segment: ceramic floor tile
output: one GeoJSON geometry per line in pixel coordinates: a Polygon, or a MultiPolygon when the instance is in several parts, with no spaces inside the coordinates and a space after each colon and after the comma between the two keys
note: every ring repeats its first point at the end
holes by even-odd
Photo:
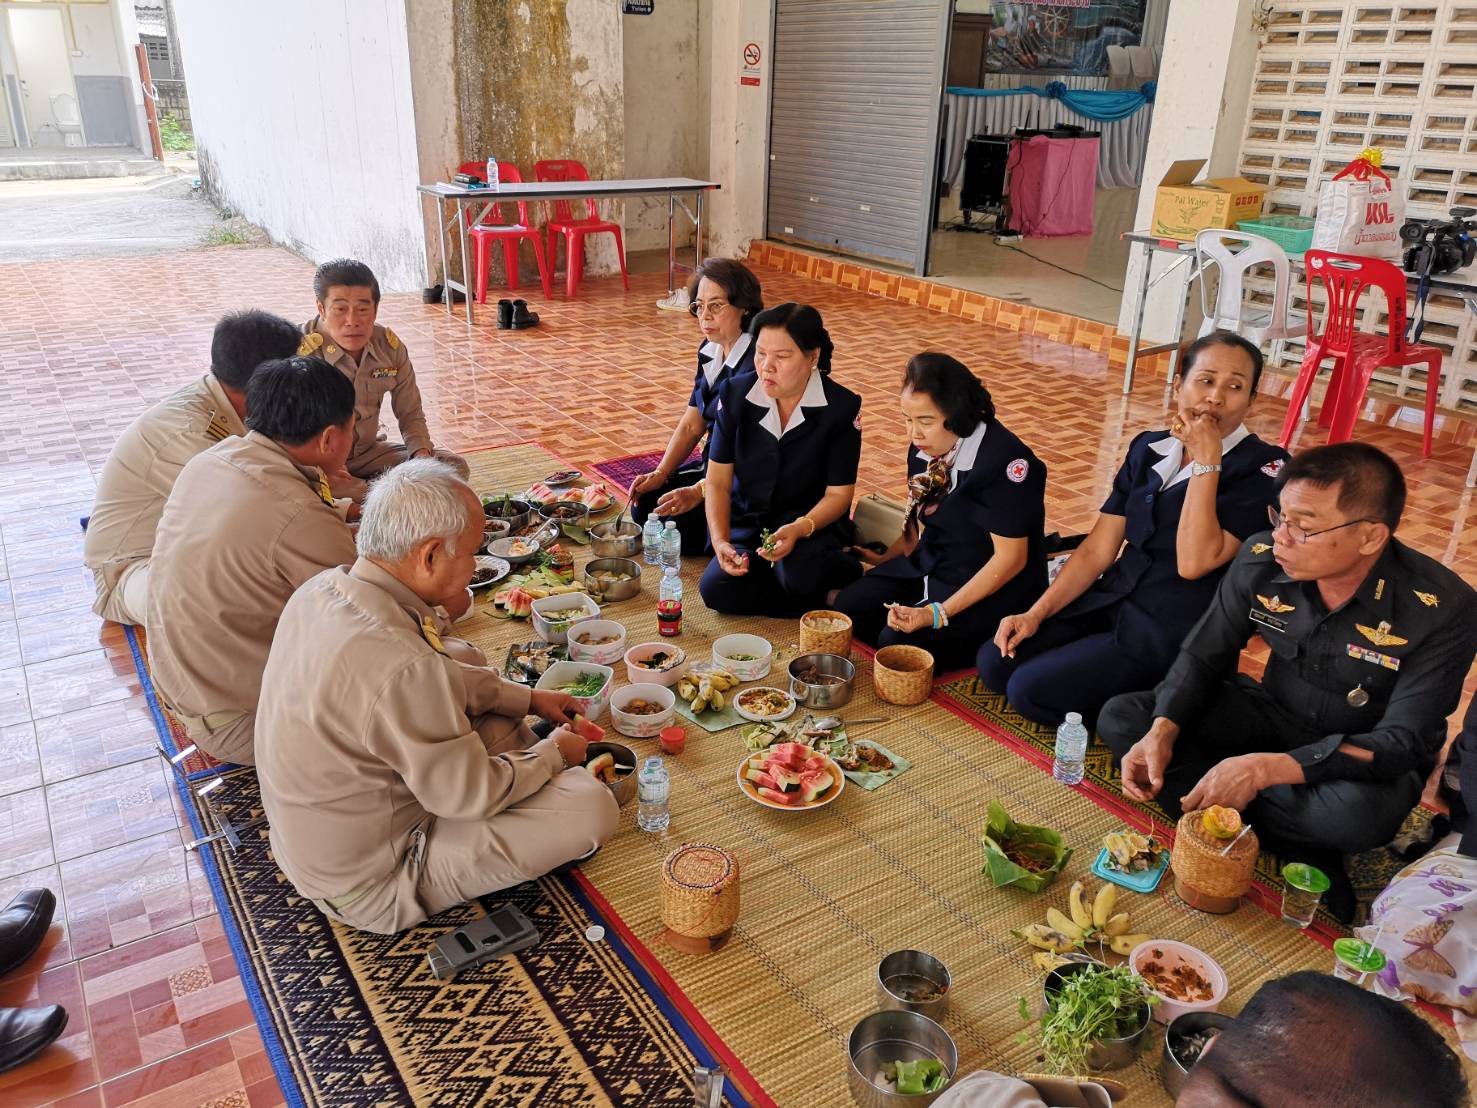
{"type": "Polygon", "coordinates": [[[60,863],[60,874],[66,892],[68,932],[75,958],[86,957],[193,921],[198,906],[180,834],[172,830],[60,863]]]}
{"type": "MultiPolygon", "coordinates": [[[[23,667],[30,700],[30,709],[34,718],[56,715],[141,696],[142,689],[130,658],[104,650],[96,650],[23,667]]],[[[8,671],[0,671],[0,714],[5,710],[5,688],[3,682],[8,671]]]]}
{"type": "Polygon", "coordinates": [[[28,698],[28,684],[24,670],[20,667],[0,670],[0,726],[26,722],[32,718],[28,698]]]}
{"type": "Polygon", "coordinates": [[[54,783],[100,770],[157,758],[156,745],[158,740],[150,707],[142,694],[128,699],[40,719],[36,724],[36,738],[43,777],[47,783],[54,783]]]}
{"type": "Polygon", "coordinates": [[[26,664],[38,663],[98,649],[103,635],[107,634],[113,625],[98,621],[87,605],[69,610],[20,618],[16,621],[20,656],[26,664]]]}
{"type": "Polygon", "coordinates": [[[33,788],[41,783],[41,766],[36,744],[34,725],[29,723],[17,723],[0,727],[0,796],[33,788]]]}
{"type": "Polygon", "coordinates": [[[95,586],[91,573],[76,558],[71,565],[47,568],[42,572],[23,577],[12,574],[11,581],[12,596],[17,617],[40,616],[54,616],[79,608],[89,608],[95,596],[95,586]]]}
{"type": "Polygon", "coordinates": [[[170,797],[172,788],[160,760],[146,760],[47,785],[46,795],[57,859],[64,861],[175,829],[179,826],[170,797]]]}
{"type": "MultiPolygon", "coordinates": [[[[82,564],[83,534],[74,521],[71,528],[51,536],[23,534],[15,539],[6,541],[6,562],[10,578],[19,578],[51,572],[60,567],[69,567],[82,564]]],[[[4,534],[4,526],[0,523],[0,534],[4,534]]]]}
{"type": "Polygon", "coordinates": [[[43,789],[32,789],[0,797],[0,877],[7,877],[48,866],[55,860],[48,818],[46,798],[43,789]]]}
{"type": "Polygon", "coordinates": [[[41,869],[17,874],[0,879],[0,910],[4,909],[16,895],[23,891],[38,888],[48,888],[57,899],[51,926],[39,949],[15,972],[20,974],[31,973],[75,960],[70,944],[67,923],[67,905],[58,866],[53,865],[41,869]]]}
{"type": "Polygon", "coordinates": [[[240,1067],[227,1040],[217,1039],[105,1083],[102,1087],[104,1104],[109,1108],[181,1108],[186,1105],[214,1108],[243,1108],[251,1104],[240,1067]]]}
{"type": "Polygon", "coordinates": [[[0,1007],[17,1007],[56,1003],[64,1006],[68,1013],[68,1025],[62,1037],[31,1061],[20,1067],[0,1074],[0,1103],[9,1108],[27,1108],[52,1103],[58,1099],[80,1093],[99,1082],[77,962],[26,975],[14,974],[0,982],[0,1007]]]}
{"type": "Polygon", "coordinates": [[[17,623],[12,620],[0,621],[0,669],[8,669],[20,666],[23,660],[20,645],[20,635],[17,623]]]}

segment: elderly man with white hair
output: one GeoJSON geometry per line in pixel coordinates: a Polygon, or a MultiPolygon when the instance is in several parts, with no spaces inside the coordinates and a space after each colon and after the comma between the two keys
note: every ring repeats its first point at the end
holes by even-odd
{"type": "Polygon", "coordinates": [[[456,904],[528,880],[590,855],[615,832],[619,813],[608,788],[582,769],[586,739],[562,725],[541,741],[524,720],[531,713],[559,725],[571,723],[576,701],[564,694],[536,692],[446,654],[433,617],[432,607],[467,587],[484,519],[478,497],[447,464],[433,459],[415,459],[388,471],[370,486],[358,534],[356,563],[324,571],[303,584],[283,610],[264,675],[256,728],[257,769],[276,861],[298,891],[332,918],[362,930],[394,934],[456,904]]]}

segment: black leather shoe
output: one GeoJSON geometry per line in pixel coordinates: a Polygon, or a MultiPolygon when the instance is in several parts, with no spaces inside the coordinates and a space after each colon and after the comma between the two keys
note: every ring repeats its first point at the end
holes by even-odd
{"type": "Polygon", "coordinates": [[[530,312],[525,301],[521,299],[517,299],[512,302],[511,329],[527,329],[537,326],[539,322],[539,314],[530,312]]]}
{"type": "Polygon", "coordinates": [[[61,1005],[49,1005],[44,1007],[21,1008],[0,1008],[0,1073],[15,1067],[31,1059],[59,1038],[67,1026],[68,1018],[66,1010],[61,1005]]]}
{"type": "Polygon", "coordinates": [[[0,914],[0,977],[24,963],[40,946],[51,924],[56,902],[54,895],[49,889],[38,888],[21,891],[0,914]]]}
{"type": "Polygon", "coordinates": [[[497,328],[502,329],[510,329],[513,323],[514,313],[514,301],[505,298],[499,300],[497,305],[498,309],[497,328]]]}

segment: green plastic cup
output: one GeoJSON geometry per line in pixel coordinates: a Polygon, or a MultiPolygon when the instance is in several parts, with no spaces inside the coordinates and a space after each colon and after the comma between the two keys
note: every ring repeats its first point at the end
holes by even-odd
{"type": "Polygon", "coordinates": [[[1359,939],[1346,937],[1336,940],[1333,945],[1334,960],[1334,976],[1361,986],[1370,974],[1378,974],[1387,964],[1387,957],[1381,950],[1359,939]]]}
{"type": "Polygon", "coordinates": [[[1302,863],[1290,863],[1283,868],[1282,873],[1284,883],[1281,910],[1283,920],[1301,929],[1308,927],[1312,923],[1322,896],[1330,886],[1330,878],[1316,867],[1302,863]]]}

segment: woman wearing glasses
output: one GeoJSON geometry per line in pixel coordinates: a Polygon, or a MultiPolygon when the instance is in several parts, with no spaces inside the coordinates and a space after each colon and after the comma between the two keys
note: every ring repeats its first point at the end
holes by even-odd
{"type": "Polygon", "coordinates": [[[1018,713],[1052,728],[1073,710],[1092,728],[1104,703],[1118,693],[1153,688],[1167,672],[1185,636],[1208,605],[1229,562],[1246,538],[1267,528],[1267,510],[1275,499],[1275,478],[1289,455],[1250,433],[1244,425],[1264,364],[1259,348],[1235,334],[1219,330],[1196,340],[1183,354],[1175,393],[1176,411],[1168,431],[1143,432],[1134,439],[1093,528],[1047,590],[1026,612],[1002,618],[993,640],[981,646],[977,660],[982,683],[1005,696],[1018,713]]]}
{"type": "Polygon", "coordinates": [[[704,502],[708,443],[697,461],[687,464],[693,449],[713,430],[720,390],[731,378],[754,374],[754,349],[748,327],[755,315],[763,309],[760,283],[745,265],[729,259],[709,258],[694,272],[688,287],[691,308],[705,341],[698,351],[696,372],[689,402],[656,469],[637,478],[631,488],[633,521],[643,525],[649,515],[675,520],[682,537],[683,555],[703,554],[707,547],[707,530],[704,502]]]}

